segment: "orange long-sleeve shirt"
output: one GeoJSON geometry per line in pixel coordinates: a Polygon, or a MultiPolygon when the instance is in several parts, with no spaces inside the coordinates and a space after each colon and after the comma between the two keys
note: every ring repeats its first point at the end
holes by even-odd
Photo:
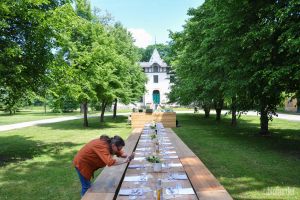
{"type": "MultiPolygon", "coordinates": [[[[94,139],[88,143],[83,147],[80,150],[74,158],[73,162],[75,166],[80,172],[87,180],[90,180],[93,175],[94,171],[102,167],[108,166],[112,166],[116,161],[112,156],[110,153],[109,146],[107,142],[103,140],[98,139],[94,139]]],[[[117,156],[121,156],[123,155],[123,151],[117,152],[117,156]]]]}

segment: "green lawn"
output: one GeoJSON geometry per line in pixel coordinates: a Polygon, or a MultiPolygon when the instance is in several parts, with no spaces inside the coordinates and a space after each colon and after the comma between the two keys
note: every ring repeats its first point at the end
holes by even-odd
{"type": "Polygon", "coordinates": [[[174,112],[179,111],[194,111],[194,108],[182,107],[174,107],[173,110],[174,112]]]}
{"type": "MultiPolygon", "coordinates": [[[[79,116],[83,114],[78,110],[73,112],[67,113],[54,113],[48,110],[45,114],[42,107],[29,107],[24,109],[23,109],[13,115],[9,115],[9,114],[2,111],[0,111],[0,126],[5,125],[17,123],[30,121],[46,119],[69,116],[79,116]]],[[[116,112],[120,113],[130,113],[130,109],[121,109],[116,112]]],[[[89,111],[89,115],[100,115],[100,111],[89,111]]],[[[112,112],[105,112],[105,116],[107,114],[112,114],[112,112]]]]}
{"type": "Polygon", "coordinates": [[[105,118],[106,123],[99,125],[98,118],[93,118],[89,119],[90,124],[90,128],[82,128],[82,120],[77,120],[31,127],[10,131],[0,132],[0,200],[40,200],[44,199],[51,200],[76,200],[80,199],[79,190],[80,192],[80,184],[76,173],[72,165],[73,158],[77,151],[86,143],[92,139],[97,138],[102,134],[114,135],[117,134],[126,139],[131,131],[131,127],[126,124],[127,117],[118,117],[117,121],[113,121],[110,117],[105,118]]]}
{"type": "MultiPolygon", "coordinates": [[[[240,119],[238,127],[234,128],[230,127],[230,120],[225,118],[220,122],[216,122],[213,118],[205,120],[201,114],[177,114],[178,119],[182,127],[174,129],[182,139],[199,157],[226,188],[235,199],[254,200],[267,200],[280,199],[293,200],[300,199],[300,123],[275,119],[270,125],[270,129],[273,133],[273,137],[262,137],[257,135],[259,128],[258,118],[249,116],[240,119]]],[[[0,132],[0,199],[19,200],[45,199],[58,200],[75,200],[80,199],[79,195],[80,185],[77,175],[72,165],[72,160],[77,151],[88,141],[102,134],[107,134],[111,135],[118,134],[126,138],[131,131],[130,126],[126,125],[127,117],[119,117],[117,121],[113,121],[110,117],[105,117],[106,123],[100,126],[97,118],[89,118],[90,128],[82,128],[82,120],[76,120],[31,127],[10,131],[0,132]]]]}
{"type": "Polygon", "coordinates": [[[292,200],[300,199],[300,123],[276,119],[270,123],[270,129],[273,133],[272,137],[262,137],[256,134],[259,130],[259,124],[258,117],[242,117],[239,121],[239,125],[235,128],[230,127],[230,119],[226,118],[219,122],[214,121],[214,116],[210,119],[204,119],[203,115],[187,114],[178,114],[177,117],[182,127],[173,129],[180,137],[197,155],[206,165],[233,197],[234,199],[261,200],[268,200],[279,199],[292,200]]]}

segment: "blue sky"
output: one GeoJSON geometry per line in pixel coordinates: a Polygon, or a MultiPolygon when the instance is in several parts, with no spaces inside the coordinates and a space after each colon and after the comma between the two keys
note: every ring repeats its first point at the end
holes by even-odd
{"type": "Polygon", "coordinates": [[[114,18],[115,21],[120,21],[133,35],[136,40],[136,45],[140,47],[144,47],[150,44],[155,44],[155,36],[157,43],[164,43],[169,40],[168,35],[168,30],[177,31],[181,31],[186,19],[188,18],[187,13],[188,9],[192,7],[197,7],[202,4],[205,0],[91,0],[92,7],[98,7],[103,11],[107,10],[114,18]]]}

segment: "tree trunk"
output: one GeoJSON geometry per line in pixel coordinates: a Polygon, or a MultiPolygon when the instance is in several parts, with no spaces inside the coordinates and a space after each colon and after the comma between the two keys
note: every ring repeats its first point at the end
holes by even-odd
{"type": "Polygon", "coordinates": [[[44,111],[45,115],[47,111],[46,108],[46,101],[44,101],[44,111]]]}
{"type": "Polygon", "coordinates": [[[260,130],[260,134],[265,136],[266,135],[270,135],[268,128],[268,121],[269,121],[268,117],[268,113],[266,107],[267,106],[262,106],[261,108],[260,115],[261,113],[260,120],[260,125],[261,129],[260,130]]]}
{"type": "Polygon", "coordinates": [[[81,102],[80,107],[80,113],[83,113],[84,108],[83,110],[83,104],[81,102]]]}
{"type": "Polygon", "coordinates": [[[214,102],[216,113],[216,119],[218,122],[221,118],[221,113],[223,106],[224,100],[222,99],[219,100],[214,102]]]}
{"type": "Polygon", "coordinates": [[[221,110],[223,109],[217,108],[216,109],[216,119],[218,122],[221,118],[221,110]]]}
{"type": "Polygon", "coordinates": [[[44,102],[44,112],[46,115],[47,109],[46,111],[47,101],[46,96],[48,95],[45,95],[44,102]]]}
{"type": "Polygon", "coordinates": [[[205,114],[205,118],[209,118],[210,114],[210,106],[209,105],[205,105],[203,106],[205,114]]]}
{"type": "Polygon", "coordinates": [[[83,125],[84,127],[88,127],[88,123],[87,112],[88,111],[87,106],[87,101],[85,101],[82,103],[82,107],[84,115],[84,121],[83,125]]]}
{"type": "Polygon", "coordinates": [[[115,100],[113,112],[113,119],[116,119],[117,115],[116,116],[117,110],[117,101],[118,103],[117,97],[115,100]]]}
{"type": "Polygon", "coordinates": [[[236,126],[237,125],[236,112],[236,97],[232,97],[232,104],[231,109],[232,115],[231,124],[232,126],[236,126]]]}
{"type": "Polygon", "coordinates": [[[105,110],[107,103],[106,101],[102,101],[101,105],[101,109],[100,122],[104,122],[104,116],[105,110]]]}

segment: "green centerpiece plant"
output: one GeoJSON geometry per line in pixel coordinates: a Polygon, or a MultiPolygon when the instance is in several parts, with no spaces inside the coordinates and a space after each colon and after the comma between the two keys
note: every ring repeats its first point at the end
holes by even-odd
{"type": "Polygon", "coordinates": [[[161,161],[159,157],[153,155],[151,156],[146,157],[146,160],[151,163],[161,163],[161,161]]]}

